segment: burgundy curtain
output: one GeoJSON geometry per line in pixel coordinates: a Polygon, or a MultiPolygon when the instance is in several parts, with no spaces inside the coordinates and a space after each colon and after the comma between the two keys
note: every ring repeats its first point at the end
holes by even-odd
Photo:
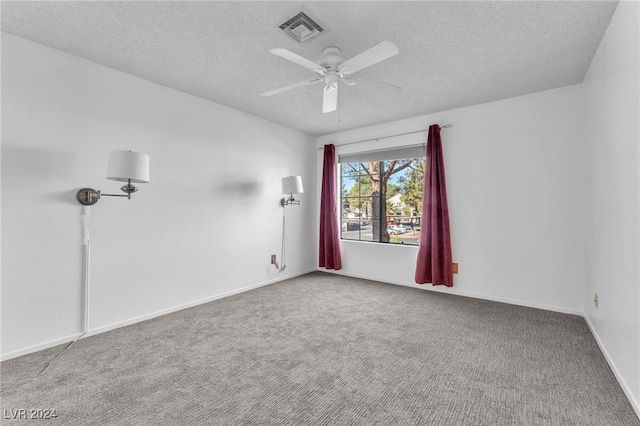
{"type": "Polygon", "coordinates": [[[430,283],[437,285],[453,286],[452,256],[449,219],[445,179],[445,173],[439,125],[435,124],[429,127],[428,139],[426,153],[425,175],[424,180],[420,244],[415,275],[415,281],[419,284],[430,283]]]}
{"type": "Polygon", "coordinates": [[[333,269],[338,270],[342,268],[339,241],[339,231],[337,213],[336,186],[335,155],[335,148],[334,144],[324,145],[324,156],[320,211],[319,265],[328,269],[333,269]]]}

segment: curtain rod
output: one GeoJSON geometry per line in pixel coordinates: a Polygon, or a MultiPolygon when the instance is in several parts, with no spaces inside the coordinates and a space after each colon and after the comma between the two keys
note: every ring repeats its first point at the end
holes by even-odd
{"type": "MultiPolygon", "coordinates": [[[[365,142],[370,141],[378,141],[381,139],[389,138],[399,136],[407,135],[409,134],[420,133],[428,130],[428,128],[416,131],[408,132],[392,135],[384,136],[377,138],[370,138],[362,140],[351,142],[346,143],[338,145],[334,145],[337,147],[345,146],[353,144],[365,142]]],[[[447,124],[440,127],[442,128],[449,128],[453,126],[452,124],[447,124]]],[[[316,149],[319,150],[323,150],[324,148],[325,147],[320,147],[316,149]]]]}

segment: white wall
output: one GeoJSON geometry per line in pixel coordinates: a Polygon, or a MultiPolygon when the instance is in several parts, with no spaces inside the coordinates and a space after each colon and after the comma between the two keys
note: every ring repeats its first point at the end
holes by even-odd
{"type": "Polygon", "coordinates": [[[618,6],[584,81],[587,95],[587,112],[589,159],[588,192],[589,213],[588,222],[588,259],[587,282],[583,296],[586,316],[603,350],[608,357],[611,365],[640,415],[640,226],[640,160],[639,140],[640,96],[639,37],[640,7],[637,2],[621,1],[618,6]],[[599,297],[599,309],[595,308],[593,301],[595,292],[599,297]]]}
{"type": "MultiPolygon", "coordinates": [[[[415,285],[414,276],[417,247],[398,246],[387,244],[342,241],[343,268],[339,273],[423,288],[579,314],[583,309],[583,287],[585,279],[585,182],[586,166],[583,90],[579,84],[567,87],[509,99],[321,137],[317,140],[319,147],[327,143],[341,144],[359,140],[426,129],[431,123],[452,124],[451,128],[442,130],[454,260],[459,263],[459,274],[454,276],[454,288],[415,285]]],[[[425,131],[414,135],[356,144],[337,149],[338,153],[427,141],[425,131]]],[[[323,162],[320,150],[317,164],[323,162]]]]}
{"type": "Polygon", "coordinates": [[[315,138],[246,114],[110,69],[10,35],[2,34],[2,353],[4,359],[69,340],[83,330],[83,247],[81,207],[75,199],[77,189],[86,186],[117,194],[121,183],[105,180],[107,156],[110,149],[130,149],[151,155],[151,184],[142,184],[132,200],[105,197],[90,209],[91,245],[91,286],[90,329],[98,331],[315,269],[314,252],[309,246],[315,235],[315,138]],[[269,263],[272,252],[280,257],[282,216],[280,178],[292,174],[302,175],[306,191],[302,206],[287,208],[287,269],[279,275],[269,263]]]}

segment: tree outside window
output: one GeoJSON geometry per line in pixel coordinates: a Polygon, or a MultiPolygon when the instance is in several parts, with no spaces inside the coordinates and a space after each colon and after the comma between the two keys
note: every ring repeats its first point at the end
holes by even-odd
{"type": "Polygon", "coordinates": [[[341,163],[341,239],[417,245],[419,238],[425,161],[422,157],[417,158],[341,163]]]}

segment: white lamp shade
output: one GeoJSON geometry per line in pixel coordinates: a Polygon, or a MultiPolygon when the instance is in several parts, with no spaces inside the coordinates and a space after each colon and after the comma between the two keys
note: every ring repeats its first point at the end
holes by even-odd
{"type": "Polygon", "coordinates": [[[149,155],[141,153],[123,150],[110,150],[107,172],[107,179],[126,182],[130,179],[132,183],[149,183],[149,155]]]}
{"type": "Polygon", "coordinates": [[[282,177],[282,194],[299,194],[303,193],[303,188],[301,176],[291,176],[287,177],[282,177]]]}

